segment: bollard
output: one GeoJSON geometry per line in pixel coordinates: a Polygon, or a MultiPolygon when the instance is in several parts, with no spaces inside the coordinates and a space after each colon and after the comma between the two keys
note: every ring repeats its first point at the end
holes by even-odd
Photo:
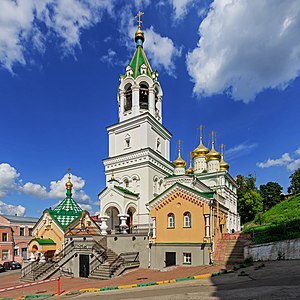
{"type": "Polygon", "coordinates": [[[58,277],[57,282],[57,295],[60,296],[61,292],[61,286],[60,277],[58,277]]]}

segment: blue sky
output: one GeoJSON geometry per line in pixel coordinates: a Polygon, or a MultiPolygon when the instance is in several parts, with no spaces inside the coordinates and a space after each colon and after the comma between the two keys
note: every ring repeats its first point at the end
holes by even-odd
{"type": "Polygon", "coordinates": [[[153,69],[157,69],[164,94],[163,101],[163,124],[173,135],[171,143],[171,159],[175,160],[177,153],[176,141],[181,138],[183,156],[187,161],[190,153],[198,144],[200,123],[205,125],[204,140],[208,147],[211,130],[215,130],[217,147],[222,143],[226,144],[225,158],[230,164],[230,175],[254,173],[258,185],[273,181],[279,182],[286,192],[292,172],[300,167],[299,121],[300,69],[300,1],[246,0],[237,1],[229,0],[202,1],[182,0],[151,1],[73,0],[30,0],[24,1],[1,0],[0,5],[0,97],[1,108],[0,129],[0,212],[24,214],[28,216],[40,216],[44,209],[55,204],[64,198],[67,168],[71,166],[75,193],[74,198],[86,209],[95,212],[99,209],[97,195],[105,186],[104,171],[102,160],[108,156],[108,140],[106,127],[117,122],[117,92],[119,79],[134,52],[135,15],[140,10],[144,11],[143,24],[146,39],[144,48],[153,69]]]}

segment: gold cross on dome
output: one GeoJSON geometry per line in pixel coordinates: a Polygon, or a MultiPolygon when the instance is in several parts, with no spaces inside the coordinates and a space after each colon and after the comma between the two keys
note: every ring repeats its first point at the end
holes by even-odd
{"type": "Polygon", "coordinates": [[[141,28],[142,21],[141,20],[141,16],[144,15],[144,12],[139,11],[136,17],[137,18],[138,28],[141,28]]]}
{"type": "Polygon", "coordinates": [[[178,151],[180,154],[181,146],[182,141],[180,140],[178,140],[177,144],[178,142],[178,151]]]}
{"type": "Polygon", "coordinates": [[[68,178],[69,182],[71,178],[70,173],[71,169],[72,168],[68,167],[68,178]]]}

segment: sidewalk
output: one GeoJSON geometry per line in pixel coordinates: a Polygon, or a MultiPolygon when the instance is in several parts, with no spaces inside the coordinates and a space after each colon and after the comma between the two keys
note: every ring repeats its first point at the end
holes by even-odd
{"type": "MultiPolygon", "coordinates": [[[[225,267],[219,266],[198,266],[194,267],[171,267],[163,271],[160,271],[148,269],[138,269],[130,271],[118,277],[107,280],[102,280],[83,278],[71,278],[61,277],[61,289],[62,293],[68,291],[89,288],[96,288],[143,283],[155,281],[161,281],[204,274],[218,272],[225,267]]],[[[0,293],[0,298],[14,298],[34,294],[53,294],[57,293],[57,281],[36,286],[28,287],[12,291],[0,293]]],[[[18,285],[22,283],[19,279],[20,273],[14,273],[10,272],[5,276],[0,276],[0,288],[18,285]]]]}

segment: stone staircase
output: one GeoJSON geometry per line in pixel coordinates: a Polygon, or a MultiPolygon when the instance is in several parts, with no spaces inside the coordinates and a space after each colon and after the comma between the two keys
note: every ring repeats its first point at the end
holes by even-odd
{"type": "Polygon", "coordinates": [[[89,278],[95,278],[104,280],[107,279],[111,278],[111,272],[110,272],[112,264],[118,259],[118,255],[113,251],[111,249],[107,249],[106,252],[106,259],[104,263],[100,265],[94,270],[91,271],[91,276],[90,274],[89,278]]]}
{"type": "Polygon", "coordinates": [[[244,260],[244,247],[250,243],[250,236],[245,234],[237,233],[230,234],[226,233],[222,235],[222,239],[218,240],[214,247],[213,260],[214,265],[222,265],[231,266],[242,263],[244,260]]]}

